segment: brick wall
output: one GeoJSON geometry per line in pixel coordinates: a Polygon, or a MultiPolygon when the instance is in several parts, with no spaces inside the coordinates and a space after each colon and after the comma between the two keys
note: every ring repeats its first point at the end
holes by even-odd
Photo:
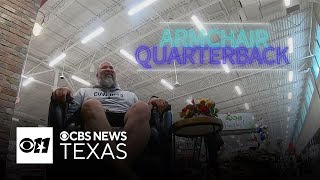
{"type": "Polygon", "coordinates": [[[37,13],[40,7],[40,0],[0,0],[0,180],[5,176],[6,159],[7,159],[11,126],[12,124],[12,115],[14,111],[16,97],[20,81],[20,77],[26,56],[27,50],[36,16],[37,13]]]}
{"type": "Polygon", "coordinates": [[[19,127],[29,127],[46,126],[46,120],[37,119],[37,118],[21,112],[15,110],[13,116],[15,119],[12,123],[11,127],[8,151],[7,155],[6,164],[7,179],[10,180],[19,180],[24,178],[22,177],[29,177],[29,179],[45,179],[45,170],[46,166],[44,165],[37,165],[29,164],[25,165],[21,164],[17,165],[16,162],[16,128],[19,127]]]}

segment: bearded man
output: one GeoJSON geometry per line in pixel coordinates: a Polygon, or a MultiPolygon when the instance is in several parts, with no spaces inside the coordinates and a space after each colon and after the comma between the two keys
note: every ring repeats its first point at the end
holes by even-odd
{"type": "MultiPolygon", "coordinates": [[[[164,100],[157,98],[153,98],[146,102],[139,101],[138,97],[132,92],[121,90],[116,80],[116,73],[113,66],[110,62],[104,61],[98,66],[96,74],[97,85],[89,88],[81,88],[73,94],[69,88],[58,88],[53,93],[52,99],[62,103],[73,100],[74,105],[70,107],[70,111],[79,113],[83,125],[84,131],[113,131],[115,127],[120,127],[123,131],[127,132],[127,137],[125,150],[127,154],[127,158],[124,160],[111,160],[117,172],[122,175],[131,177],[129,167],[145,148],[149,140],[150,134],[150,124],[149,124],[152,106],[157,106],[160,112],[163,112],[168,107],[168,103],[164,100]]],[[[115,142],[109,142],[114,152],[117,152],[115,142]]]]}

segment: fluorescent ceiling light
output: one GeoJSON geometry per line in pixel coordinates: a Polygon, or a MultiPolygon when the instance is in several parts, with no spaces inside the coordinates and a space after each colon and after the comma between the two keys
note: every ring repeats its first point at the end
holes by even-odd
{"type": "Polygon", "coordinates": [[[237,90],[238,95],[241,95],[242,93],[240,88],[238,87],[240,86],[235,86],[236,92],[237,90]]]}
{"type": "Polygon", "coordinates": [[[22,85],[25,86],[26,86],[32,82],[33,80],[34,82],[34,78],[32,77],[30,77],[28,78],[24,81],[22,85]]]}
{"type": "Polygon", "coordinates": [[[203,25],[198,18],[197,18],[194,14],[191,18],[194,23],[201,33],[202,32],[206,37],[208,34],[208,33],[206,29],[205,29],[203,25]]]}
{"type": "Polygon", "coordinates": [[[289,100],[292,99],[292,92],[289,92],[288,94],[288,98],[289,100]]]}
{"type": "Polygon", "coordinates": [[[248,103],[245,103],[244,105],[247,110],[249,109],[249,107],[248,103]]]}
{"type": "Polygon", "coordinates": [[[138,63],[135,58],[135,57],[130,54],[126,51],[122,49],[120,51],[121,55],[122,54],[127,58],[136,64],[138,64],[138,63]]]}
{"type": "Polygon", "coordinates": [[[12,117],[12,120],[18,122],[19,122],[19,119],[14,117],[12,117]]]}
{"type": "Polygon", "coordinates": [[[186,100],[187,104],[192,104],[192,97],[190,97],[186,100]]]}
{"type": "Polygon", "coordinates": [[[93,72],[94,72],[94,64],[91,64],[90,66],[90,70],[88,71],[93,72]]]}
{"type": "Polygon", "coordinates": [[[293,80],[293,71],[289,71],[288,78],[289,82],[292,82],[293,80]]]}
{"type": "Polygon", "coordinates": [[[81,43],[84,44],[86,43],[100,34],[104,31],[104,28],[102,27],[100,27],[93,32],[81,40],[81,43]]]}
{"type": "Polygon", "coordinates": [[[292,111],[291,110],[291,107],[289,105],[288,107],[288,112],[292,111]]]}
{"type": "Polygon", "coordinates": [[[289,53],[293,53],[293,41],[292,37],[289,37],[288,40],[288,51],[289,53]]]}
{"type": "Polygon", "coordinates": [[[165,86],[171,90],[174,88],[172,85],[165,80],[163,79],[161,79],[161,83],[165,86]]]}
{"type": "Polygon", "coordinates": [[[157,0],[146,0],[142,2],[134,7],[128,11],[128,15],[131,16],[137,13],[148,6],[155,2],[157,0]]]}
{"type": "Polygon", "coordinates": [[[67,56],[65,55],[67,54],[63,53],[60,55],[48,64],[50,65],[48,66],[52,67],[59,62],[65,57],[67,56]]]}
{"type": "Polygon", "coordinates": [[[41,32],[43,29],[43,27],[39,24],[36,22],[34,25],[33,29],[32,33],[33,31],[34,36],[39,36],[41,32]]]}
{"type": "Polygon", "coordinates": [[[230,71],[230,70],[227,64],[222,64],[222,66],[226,73],[229,73],[230,71]]]}
{"type": "Polygon", "coordinates": [[[89,86],[92,85],[88,82],[76,76],[75,77],[73,74],[71,78],[85,85],[89,86]]]}
{"type": "Polygon", "coordinates": [[[284,3],[286,7],[290,6],[291,2],[291,0],[284,0],[284,3]]]}

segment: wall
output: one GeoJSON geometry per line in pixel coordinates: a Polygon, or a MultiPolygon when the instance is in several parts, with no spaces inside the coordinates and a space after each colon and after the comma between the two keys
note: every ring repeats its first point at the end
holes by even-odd
{"type": "Polygon", "coordinates": [[[23,165],[19,164],[18,166],[16,163],[16,127],[29,127],[46,126],[47,124],[46,120],[42,120],[38,119],[37,118],[26,114],[15,110],[13,116],[15,120],[12,121],[8,151],[6,164],[7,174],[8,179],[22,179],[22,177],[32,177],[32,179],[44,179],[45,175],[45,165],[35,165],[31,164],[23,165]]]}
{"type": "Polygon", "coordinates": [[[314,3],[314,9],[315,17],[318,23],[319,21],[320,23],[320,1],[317,2],[319,3],[314,3]]]}
{"type": "Polygon", "coordinates": [[[12,126],[12,115],[14,111],[17,92],[20,82],[20,77],[26,56],[27,50],[36,16],[40,6],[40,0],[0,0],[0,179],[5,178],[5,169],[9,143],[11,124],[12,126]]]}
{"type": "MultiPolygon", "coordinates": [[[[302,151],[306,146],[318,130],[319,130],[320,126],[320,97],[319,99],[320,93],[319,95],[320,88],[319,90],[320,82],[320,76],[318,76],[317,80],[313,82],[315,90],[314,91],[311,103],[308,110],[307,116],[304,122],[304,124],[300,133],[299,137],[295,146],[298,154],[302,152],[302,151]],[[318,90],[316,89],[318,86],[318,90]],[[316,82],[317,86],[315,84],[316,82]]],[[[315,27],[319,25],[320,23],[320,4],[318,3],[313,3],[313,12],[314,16],[313,21],[313,37],[312,39],[320,41],[319,39],[316,39],[315,34],[316,34],[315,27]]],[[[315,48],[314,47],[314,41],[312,41],[311,44],[311,49],[315,48]]],[[[319,55],[316,56],[319,57],[319,55]]]]}
{"type": "Polygon", "coordinates": [[[315,90],[313,94],[312,100],[309,108],[307,116],[302,129],[300,133],[299,137],[295,146],[296,147],[296,151],[299,155],[301,153],[304,148],[320,127],[320,100],[319,96],[315,90]]]}

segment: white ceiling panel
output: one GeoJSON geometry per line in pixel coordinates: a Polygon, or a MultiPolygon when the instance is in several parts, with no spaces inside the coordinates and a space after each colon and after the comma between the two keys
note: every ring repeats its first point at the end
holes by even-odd
{"type": "MultiPolygon", "coordinates": [[[[54,26],[52,25],[47,26],[47,29],[51,32],[59,35],[51,35],[54,36],[60,36],[64,38],[67,38],[73,33],[77,30],[78,26],[74,26],[72,23],[71,25],[67,22],[63,20],[63,17],[59,17],[61,18],[56,18],[49,24],[54,24],[54,26]]],[[[44,32],[46,32],[46,29],[44,29],[44,32]]]]}
{"type": "Polygon", "coordinates": [[[39,36],[33,40],[31,44],[30,43],[31,48],[37,49],[37,50],[41,51],[46,54],[49,54],[51,50],[52,49],[60,44],[60,42],[53,38],[52,37],[43,35],[44,36],[39,36]]]}
{"type": "Polygon", "coordinates": [[[76,1],[75,1],[71,4],[73,5],[68,6],[62,13],[61,11],[61,18],[67,21],[67,22],[71,22],[77,27],[81,27],[85,25],[86,23],[87,22],[95,16],[92,12],[87,10],[86,8],[76,1]]]}
{"type": "Polygon", "coordinates": [[[100,13],[104,10],[105,10],[105,8],[114,3],[116,2],[112,1],[102,1],[102,2],[98,0],[93,0],[95,1],[89,0],[77,0],[77,2],[83,6],[84,6],[94,13],[94,14],[98,15],[100,13]]]}

